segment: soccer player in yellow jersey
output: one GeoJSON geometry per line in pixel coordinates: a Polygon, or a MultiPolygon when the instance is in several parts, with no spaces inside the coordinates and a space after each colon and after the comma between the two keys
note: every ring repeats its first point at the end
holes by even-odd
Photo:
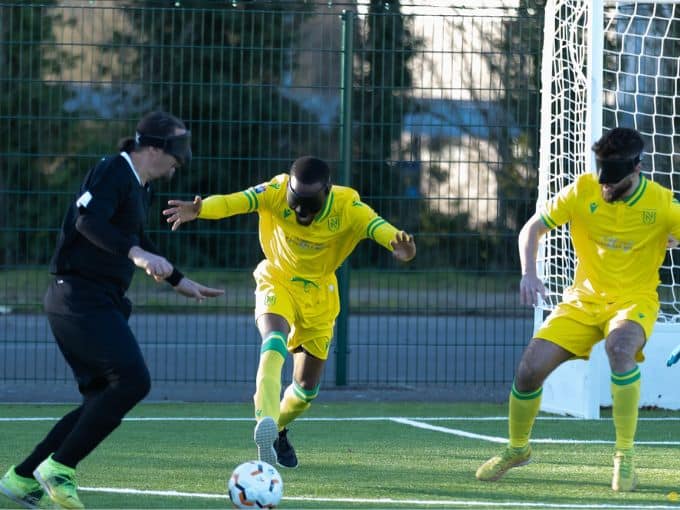
{"type": "Polygon", "coordinates": [[[298,159],[293,163],[289,174],[278,175],[267,182],[238,193],[210,196],[203,200],[197,196],[193,202],[170,200],[164,212],[174,231],[182,224],[197,218],[216,220],[243,213],[257,212],[259,216],[259,239],[265,258],[254,271],[256,286],[255,320],[262,339],[262,343],[254,397],[256,424],[254,434],[260,460],[288,467],[296,467],[298,462],[295,452],[287,437],[287,425],[308,409],[318,394],[321,375],[328,355],[335,320],[339,312],[338,287],[335,272],[362,239],[369,238],[391,251],[398,260],[406,262],[414,258],[416,249],[413,237],[391,225],[360,199],[359,194],[353,188],[331,185],[329,166],[320,159],[307,156],[298,159]],[[293,354],[293,380],[281,397],[281,370],[288,352],[293,354]]]}
{"type": "Polygon", "coordinates": [[[477,480],[496,481],[511,468],[527,464],[531,459],[530,434],[539,409],[543,382],[550,373],[562,363],[571,358],[588,358],[593,345],[604,339],[611,372],[612,413],[616,436],[612,490],[633,492],[638,484],[633,459],[633,448],[640,394],[640,371],[637,363],[644,360],[642,350],[653,329],[659,309],[657,290],[659,274],[669,236],[680,237],[680,208],[671,191],[641,175],[640,160],[644,145],[641,135],[634,129],[616,128],[603,135],[593,146],[599,172],[581,175],[535,213],[522,228],[518,241],[522,271],[520,298],[523,304],[537,304],[537,294],[545,295],[545,288],[536,273],[536,258],[539,238],[556,226],[568,223],[577,259],[574,282],[564,293],[562,301],[547,318],[526,347],[518,366],[509,399],[509,444],[503,452],[484,463],[476,472],[477,480]]]}

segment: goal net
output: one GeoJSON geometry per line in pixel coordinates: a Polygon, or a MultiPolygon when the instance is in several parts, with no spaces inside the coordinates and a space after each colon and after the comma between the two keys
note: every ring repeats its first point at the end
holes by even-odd
{"type": "MultiPolygon", "coordinates": [[[[537,207],[548,200],[582,173],[594,171],[594,156],[590,148],[603,132],[616,126],[631,127],[641,132],[645,140],[645,152],[642,159],[643,174],[676,191],[680,188],[680,35],[680,1],[549,0],[546,6],[542,75],[541,150],[537,207]]],[[[590,417],[599,416],[599,404],[607,404],[609,368],[600,345],[588,362],[575,361],[564,364],[549,378],[544,387],[543,409],[590,417]]],[[[538,270],[546,285],[548,297],[535,309],[535,328],[560,300],[563,290],[572,283],[576,261],[567,226],[551,230],[539,245],[538,270]]],[[[676,341],[680,334],[680,250],[670,250],[660,272],[661,284],[659,288],[661,308],[655,332],[675,332],[676,341]]],[[[645,351],[647,362],[643,364],[643,404],[660,405],[658,394],[655,402],[645,402],[644,385],[644,366],[651,363],[649,346],[645,351]]],[[[669,352],[659,343],[654,343],[654,353],[663,349],[662,356],[669,352]]],[[[653,366],[658,373],[663,367],[653,366]]]]}

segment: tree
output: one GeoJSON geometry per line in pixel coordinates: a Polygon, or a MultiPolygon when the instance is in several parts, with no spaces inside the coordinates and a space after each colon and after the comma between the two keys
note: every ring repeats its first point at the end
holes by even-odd
{"type": "MultiPolygon", "coordinates": [[[[73,64],[73,58],[65,54],[55,43],[53,28],[55,24],[67,22],[59,11],[51,9],[57,1],[45,1],[38,5],[13,5],[0,7],[0,40],[5,41],[0,47],[0,111],[4,120],[0,125],[0,138],[3,142],[0,178],[0,210],[2,234],[0,238],[0,265],[43,264],[48,260],[54,247],[54,236],[46,226],[57,227],[63,207],[56,207],[51,196],[40,192],[53,187],[61,187],[68,178],[67,173],[62,172],[70,147],[73,125],[63,112],[62,99],[68,96],[63,83],[49,83],[46,78],[73,64]]],[[[66,196],[57,202],[65,203],[66,196]]]]}

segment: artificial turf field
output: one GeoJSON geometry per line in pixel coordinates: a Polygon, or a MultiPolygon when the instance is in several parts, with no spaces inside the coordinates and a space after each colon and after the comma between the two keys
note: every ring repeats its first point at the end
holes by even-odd
{"type": "MultiPolygon", "coordinates": [[[[542,414],[534,428],[534,456],[531,465],[512,470],[497,483],[476,482],[474,475],[477,466],[504,446],[507,431],[506,406],[493,404],[388,402],[329,403],[317,402],[305,416],[292,425],[289,437],[297,451],[301,466],[293,470],[279,468],[284,481],[284,498],[279,508],[677,508],[680,504],[667,499],[668,492],[680,490],[680,412],[642,411],[638,429],[636,455],[641,488],[635,493],[617,494],[610,490],[614,432],[606,409],[601,420],[584,421],[542,414]]],[[[78,466],[78,481],[86,508],[230,508],[225,484],[234,466],[254,457],[252,406],[245,404],[180,404],[140,404],[105,442],[78,466]]],[[[0,409],[0,470],[20,461],[53,424],[54,419],[66,413],[73,405],[1,404],[0,409]]],[[[3,498],[0,507],[15,508],[11,502],[3,498]]]]}

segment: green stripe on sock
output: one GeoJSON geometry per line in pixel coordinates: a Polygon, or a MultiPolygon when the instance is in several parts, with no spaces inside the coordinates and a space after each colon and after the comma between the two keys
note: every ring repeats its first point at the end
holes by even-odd
{"type": "Polygon", "coordinates": [[[534,391],[525,393],[517,390],[514,383],[513,383],[512,387],[511,392],[515,398],[522,400],[531,400],[537,398],[542,394],[543,388],[541,387],[534,391]]]}
{"type": "Polygon", "coordinates": [[[314,388],[310,390],[306,390],[299,385],[296,381],[293,381],[293,390],[296,396],[305,402],[309,402],[318,396],[319,390],[320,385],[318,385],[314,388]]]}
{"type": "Polygon", "coordinates": [[[640,370],[638,365],[635,368],[631,370],[624,373],[619,373],[611,372],[611,382],[619,386],[633,383],[640,379],[641,375],[640,370]]]}
{"type": "Polygon", "coordinates": [[[263,353],[269,350],[273,350],[280,353],[285,360],[287,355],[286,340],[286,336],[281,332],[275,331],[272,332],[263,340],[260,353],[263,353]]]}

